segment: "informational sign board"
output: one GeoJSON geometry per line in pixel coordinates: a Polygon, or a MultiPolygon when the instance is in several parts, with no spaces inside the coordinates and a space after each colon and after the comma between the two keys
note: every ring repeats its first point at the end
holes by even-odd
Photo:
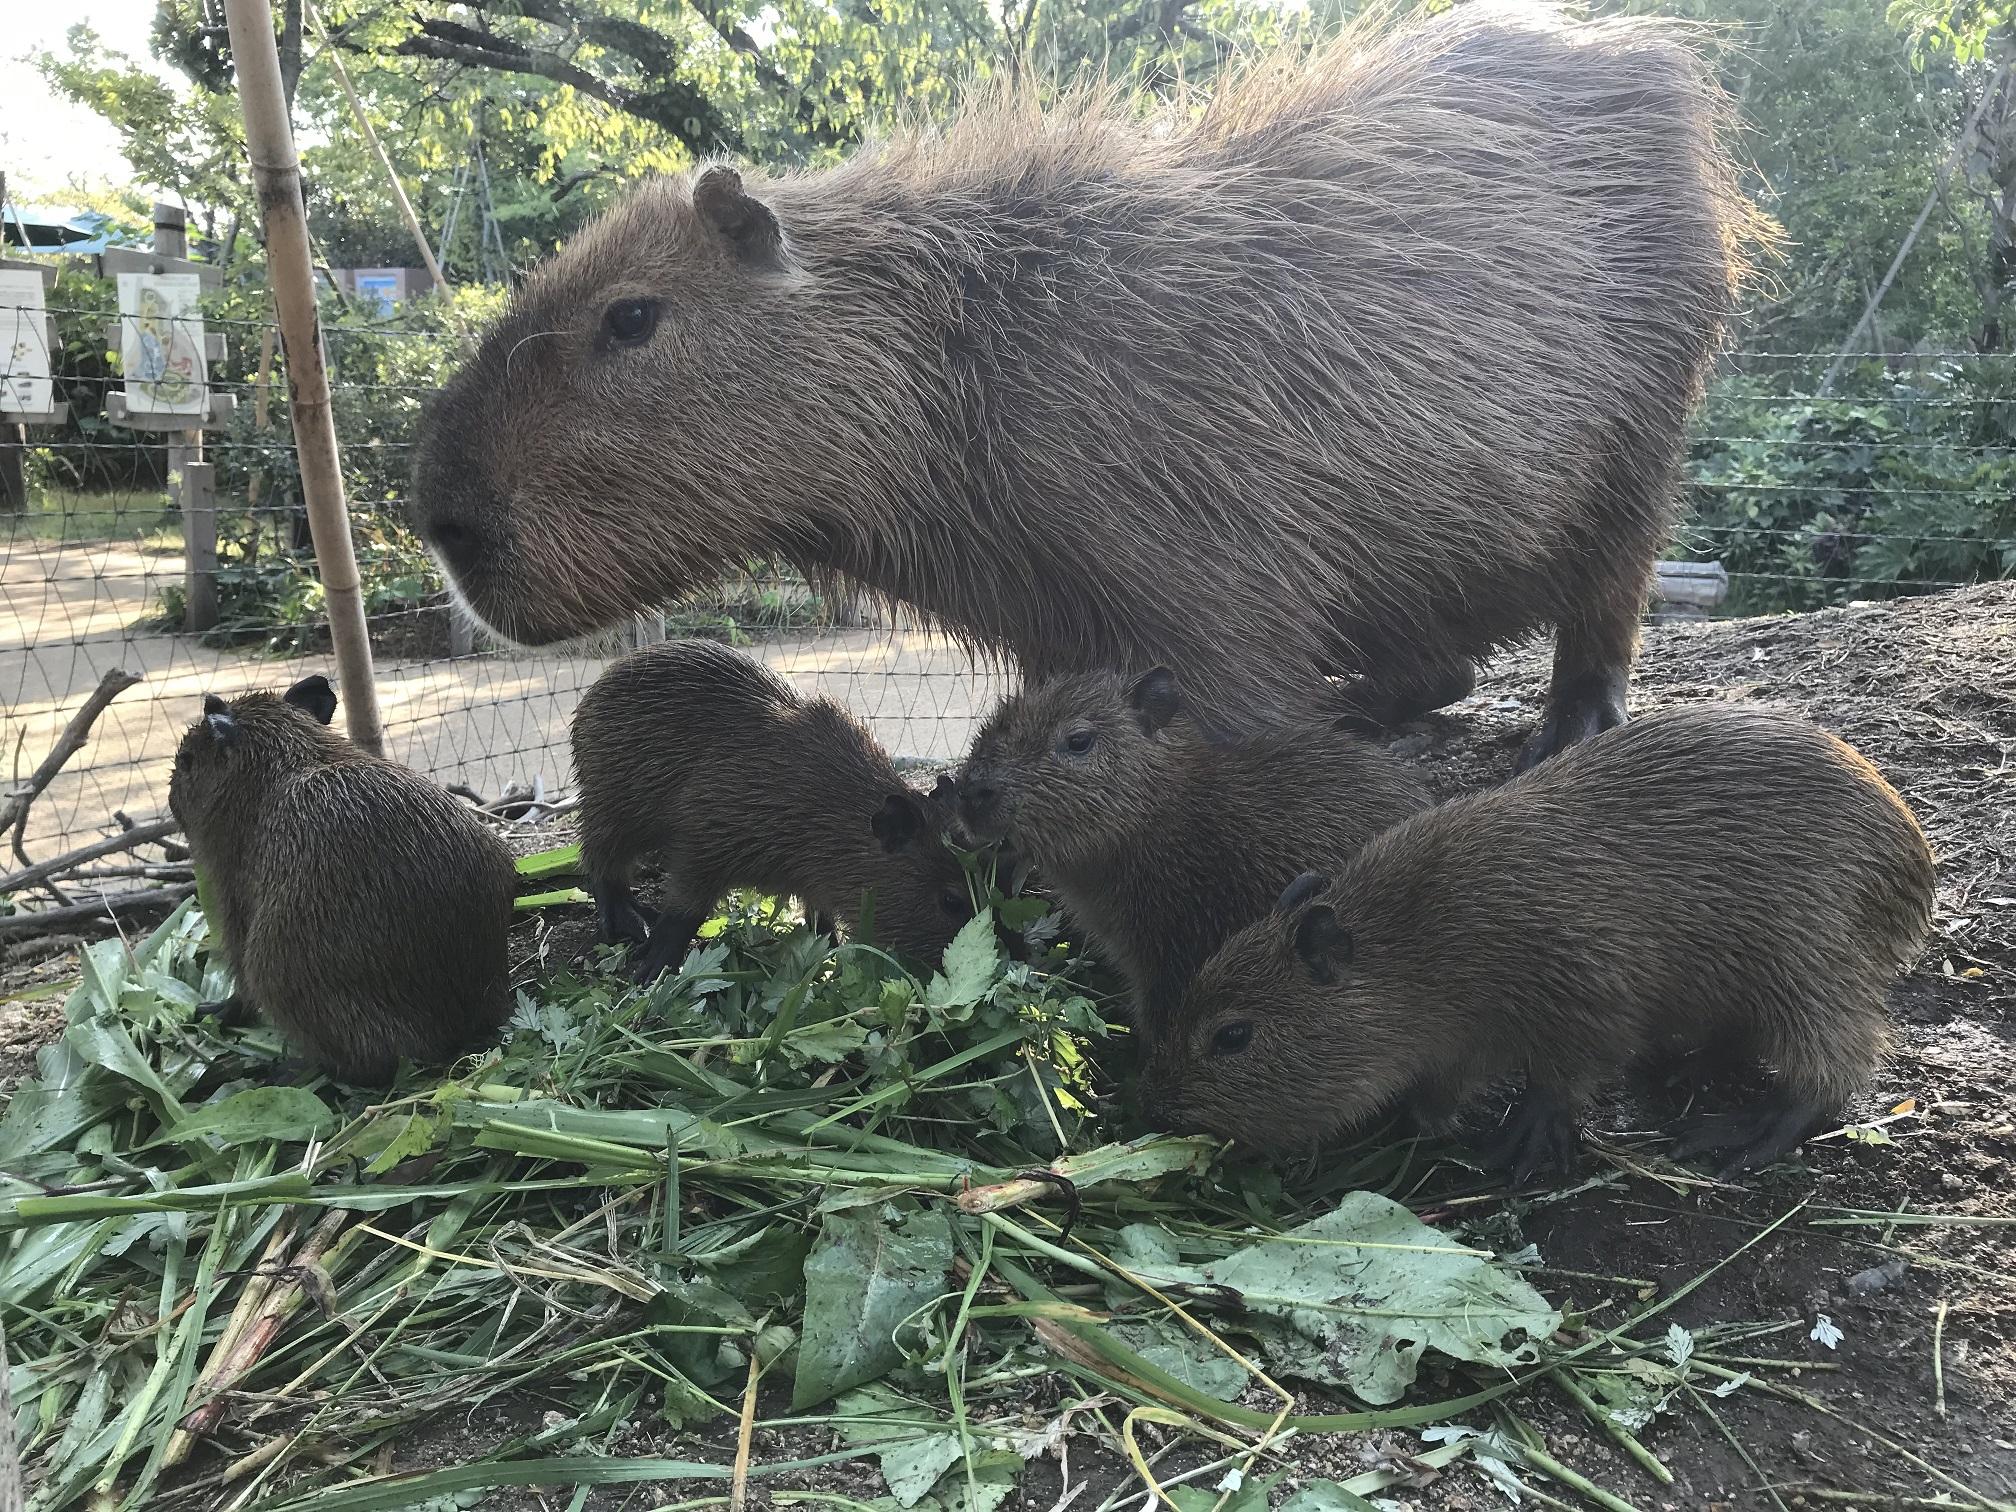
{"type": "Polygon", "coordinates": [[[380,314],[389,314],[400,299],[402,291],[402,281],[395,271],[359,271],[355,278],[356,294],[359,302],[371,306],[380,314]]]}
{"type": "Polygon", "coordinates": [[[53,407],[52,363],[49,348],[44,284],[41,272],[0,269],[0,413],[23,416],[47,414],[53,407]]]}
{"type": "Polygon", "coordinates": [[[204,416],[208,409],[205,333],[199,303],[201,281],[195,274],[118,274],[122,355],[127,409],[134,414],[184,414],[204,416]]]}

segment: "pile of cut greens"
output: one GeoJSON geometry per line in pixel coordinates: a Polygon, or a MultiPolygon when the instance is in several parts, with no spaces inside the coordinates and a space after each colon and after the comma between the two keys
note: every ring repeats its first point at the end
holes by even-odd
{"type": "Polygon", "coordinates": [[[1061,960],[1009,961],[984,914],[922,980],[870,945],[834,946],[760,900],[740,900],[708,928],[680,972],[641,992],[600,966],[555,972],[523,991],[506,1041],[449,1074],[412,1072],[376,1098],[288,1069],[269,1029],[221,1030],[192,1010],[229,990],[198,908],[186,904],[137,946],[107,940],[84,951],[64,1030],[0,1118],[0,1304],[18,1437],[34,1508],[368,1508],[472,1506],[503,1485],[568,1487],[551,1505],[583,1508],[596,1486],[645,1487],[624,1505],[732,1505],[760,1489],[776,1504],[994,1512],[1040,1460],[1054,1488],[1059,1446],[1126,1457],[1127,1506],[1156,1486],[1168,1506],[1261,1512],[1311,1432],[1428,1427],[1469,1411],[1482,1426],[1399,1436],[1407,1449],[1349,1481],[1301,1479],[1296,1512],[1343,1508],[1459,1460],[1516,1489],[1522,1475],[1587,1487],[1507,1409],[1543,1375],[1565,1381],[1624,1442],[1684,1380],[1671,1341],[1621,1328],[1557,1344],[1562,1318],[1515,1268],[1408,1211],[1476,1177],[1400,1142],[1347,1150],[1301,1181],[1223,1158],[1210,1140],[1130,1134],[1099,1096],[1127,1050],[1061,960]],[[480,1449],[467,1463],[411,1470],[399,1453],[418,1423],[529,1398],[541,1427],[480,1449]],[[826,1431],[816,1452],[786,1463],[750,1452],[752,1429],[810,1424],[826,1431]],[[877,1464],[884,1487],[868,1499],[813,1489],[822,1471],[847,1460],[877,1464]],[[696,1450],[690,1458],[639,1457],[621,1448],[641,1424],[696,1450]]]}

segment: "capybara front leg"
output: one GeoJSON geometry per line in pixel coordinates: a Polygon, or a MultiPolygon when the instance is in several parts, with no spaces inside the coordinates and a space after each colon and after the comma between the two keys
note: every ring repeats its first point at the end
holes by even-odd
{"type": "Polygon", "coordinates": [[[1628,721],[1626,704],[1631,670],[1636,651],[1639,595],[1621,598],[1609,614],[1564,625],[1559,629],[1547,706],[1541,722],[1519,757],[1517,770],[1526,771],[1554,754],[1628,721]]]}
{"type": "Polygon", "coordinates": [[[631,887],[626,883],[590,876],[588,889],[595,900],[598,934],[603,944],[643,945],[651,934],[651,917],[641,908],[631,887]]]}
{"type": "Polygon", "coordinates": [[[1541,1171],[1553,1168],[1569,1174],[1579,1165],[1581,1151],[1580,1102],[1572,1093],[1543,1084],[1530,1085],[1509,1113],[1497,1138],[1483,1155],[1487,1165],[1507,1171],[1515,1183],[1524,1184],[1541,1171]]]}
{"type": "Polygon", "coordinates": [[[1477,676],[1474,664],[1465,658],[1419,673],[1403,680],[1377,675],[1361,678],[1342,694],[1343,715],[1360,727],[1382,730],[1407,723],[1467,697],[1475,688],[1477,676]]]}
{"type": "Polygon", "coordinates": [[[195,1017],[210,1021],[221,1027],[238,1027],[252,1022],[256,1016],[254,1005],[240,992],[235,991],[223,1000],[198,1004],[194,1011],[195,1017]]]}
{"type": "Polygon", "coordinates": [[[1709,1152],[1729,1152],[1717,1175],[1724,1179],[1775,1163],[1833,1120],[1831,1110],[1817,1103],[1795,1099],[1773,1099],[1761,1106],[1739,1114],[1701,1115],[1683,1122],[1678,1128],[1673,1154],[1678,1160],[1709,1152]]]}
{"type": "Polygon", "coordinates": [[[649,942],[633,969],[633,978],[641,984],[649,984],[665,971],[675,968],[682,962],[698,930],[706,922],[707,912],[681,912],[668,908],[658,919],[652,930],[649,942]]]}

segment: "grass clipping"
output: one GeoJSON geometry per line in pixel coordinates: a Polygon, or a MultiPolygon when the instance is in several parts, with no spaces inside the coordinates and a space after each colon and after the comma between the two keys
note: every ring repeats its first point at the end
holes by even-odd
{"type": "Polygon", "coordinates": [[[1209,1140],[1153,1136],[1123,1141],[1092,1112],[1098,1058],[1119,1045],[1061,957],[1035,965],[1004,960],[984,914],[923,980],[868,945],[834,946],[756,901],[714,922],[678,973],[642,993],[597,970],[556,974],[521,996],[505,1042],[448,1075],[411,1073],[378,1101],[309,1077],[267,1085],[282,1048],[267,1029],[220,1030],[193,1010],[229,989],[198,909],[186,904],[137,948],[104,941],[85,952],[64,1031],[0,1119],[0,1305],[31,1507],[407,1507],[510,1484],[701,1483],[680,1496],[719,1493],[736,1473],[728,1451],[686,1459],[624,1457],[617,1444],[634,1426],[721,1427],[681,1442],[726,1444],[753,1398],[832,1424],[834,1450],[811,1460],[742,1465],[749,1484],[790,1492],[822,1461],[863,1458],[880,1466],[887,1491],[867,1506],[991,1512],[1089,1401],[1077,1428],[1133,1445],[1133,1419],[1194,1427],[1214,1454],[1294,1429],[1423,1425],[1507,1393],[1539,1369],[1561,1318],[1521,1276],[1362,1186],[1397,1183],[1407,1148],[1339,1160],[1294,1191],[1264,1168],[1221,1165],[1209,1140]],[[399,1475],[398,1443],[416,1424],[526,1389],[569,1408],[469,1464],[399,1475]],[[1332,1387],[1349,1410],[1295,1418],[1277,1377],[1332,1387]],[[1441,1387],[1432,1400],[1403,1404],[1431,1350],[1441,1387]]]}

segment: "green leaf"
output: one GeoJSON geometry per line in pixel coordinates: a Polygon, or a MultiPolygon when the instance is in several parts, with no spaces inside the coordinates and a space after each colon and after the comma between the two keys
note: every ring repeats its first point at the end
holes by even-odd
{"type": "Polygon", "coordinates": [[[1049,911],[1050,907],[1048,900],[1038,897],[1014,897],[1001,899],[995,906],[999,916],[1002,926],[1013,932],[1021,932],[1049,911]]]}
{"type": "Polygon", "coordinates": [[[784,1038],[782,1048],[796,1063],[814,1062],[826,1064],[840,1061],[861,1048],[867,1042],[868,1030],[859,1019],[849,1017],[832,1019],[795,1029],[784,1038]]]}
{"type": "Polygon", "coordinates": [[[1374,1503],[1333,1481],[1307,1482],[1280,1508],[1280,1512],[1379,1512],[1374,1503]]]}
{"type": "Polygon", "coordinates": [[[578,842],[534,853],[520,858],[516,861],[516,870],[521,877],[535,880],[582,872],[581,848],[578,842]]]}
{"type": "Polygon", "coordinates": [[[208,877],[204,869],[192,864],[192,872],[196,890],[195,899],[206,921],[214,921],[217,917],[208,877]]]}
{"type": "Polygon", "coordinates": [[[932,977],[926,991],[926,1006],[943,1010],[970,1007],[989,994],[1000,971],[1003,960],[991,910],[982,910],[961,929],[944,952],[942,971],[932,977]]]}
{"type": "Polygon", "coordinates": [[[1372,1192],[1352,1192],[1333,1211],[1278,1238],[1244,1249],[1202,1268],[1209,1281],[1236,1289],[1244,1298],[1248,1329],[1260,1339],[1266,1356],[1280,1371],[1348,1389],[1375,1406],[1397,1402],[1413,1382],[1421,1355],[1430,1347],[1447,1356],[1504,1371],[1531,1365],[1539,1359],[1538,1344],[1559,1329],[1560,1316],[1529,1284],[1422,1223],[1401,1205],[1372,1192]]]}
{"type": "Polygon", "coordinates": [[[903,1358],[894,1332],[911,1314],[943,1292],[952,1258],[950,1227],[943,1212],[886,1202],[877,1208],[828,1213],[823,1220],[820,1237],[805,1265],[806,1305],[793,1394],[793,1411],[801,1411],[844,1390],[881,1378],[903,1358]]]}
{"type": "Polygon", "coordinates": [[[965,1457],[958,1431],[936,1408],[912,1401],[879,1383],[840,1396],[831,1407],[834,1423],[844,1443],[872,1448],[897,1508],[914,1508],[946,1472],[965,1457]]]}
{"type": "Polygon", "coordinates": [[[181,1105],[162,1079],[154,1064],[142,1055],[124,1025],[110,1018],[91,1017],[72,1023],[65,1033],[64,1039],[82,1059],[152,1093],[172,1117],[181,1117],[181,1105]]]}
{"type": "Polygon", "coordinates": [[[328,1136],[337,1126],[337,1116],[317,1095],[301,1087],[271,1086],[244,1090],[195,1110],[148,1143],[190,1143],[202,1138],[215,1138],[227,1147],[266,1141],[298,1144],[328,1136]]]}
{"type": "Polygon", "coordinates": [[[514,909],[526,911],[550,907],[584,904],[593,901],[592,895],[577,887],[556,890],[518,897],[514,903],[514,909]]]}
{"type": "Polygon", "coordinates": [[[1143,1182],[1173,1173],[1202,1171],[1220,1148],[1217,1141],[1205,1137],[1152,1135],[1119,1144],[1111,1144],[1057,1161],[1051,1168],[1083,1190],[1106,1182],[1143,1182]]]}
{"type": "Polygon", "coordinates": [[[347,1148],[349,1154],[371,1157],[365,1169],[368,1175],[384,1174],[403,1161],[425,1153],[436,1145],[451,1121],[444,1115],[403,1114],[381,1117],[368,1124],[347,1148]]]}

